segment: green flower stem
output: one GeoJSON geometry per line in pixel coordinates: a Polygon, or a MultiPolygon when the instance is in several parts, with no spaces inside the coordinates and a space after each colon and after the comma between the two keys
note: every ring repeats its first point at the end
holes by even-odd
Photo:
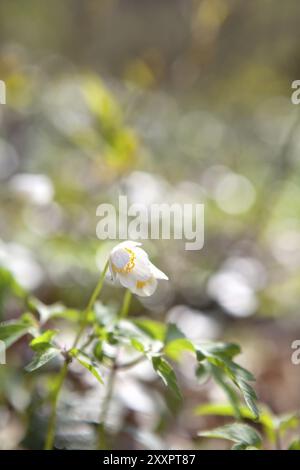
{"type": "MultiPolygon", "coordinates": [[[[59,398],[60,393],[64,383],[68,371],[68,367],[69,361],[67,357],[63,366],[58,376],[57,382],[52,394],[51,399],[51,412],[48,427],[44,450],[52,450],[54,442],[55,436],[55,432],[57,417],[57,406],[59,398]]],[[[99,280],[90,298],[87,306],[84,311],[83,316],[82,322],[79,330],[75,338],[71,349],[76,348],[86,327],[88,324],[88,317],[89,313],[93,307],[102,289],[104,283],[105,277],[108,267],[108,262],[107,262],[102,272],[99,280]]]]}
{"type": "Polygon", "coordinates": [[[67,374],[68,364],[69,363],[65,362],[58,376],[57,383],[53,391],[51,399],[51,406],[52,408],[48,426],[48,429],[44,449],[47,450],[52,450],[55,436],[56,421],[57,415],[57,405],[60,392],[66,376],[67,374]]]}
{"type": "Polygon", "coordinates": [[[119,313],[118,318],[121,319],[125,318],[128,316],[132,295],[131,291],[128,288],[124,296],[122,307],[119,313]]]}
{"type": "Polygon", "coordinates": [[[74,341],[72,348],[76,348],[81,337],[88,323],[88,317],[89,313],[93,307],[98,296],[99,296],[102,289],[108,267],[108,262],[107,262],[103,270],[100,278],[93,292],[86,308],[84,312],[81,326],[74,341]]]}
{"type": "Polygon", "coordinates": [[[102,402],[101,403],[101,409],[98,430],[98,450],[107,450],[108,445],[107,444],[106,429],[105,427],[107,415],[109,407],[113,393],[114,384],[117,370],[117,358],[119,350],[118,350],[113,361],[113,363],[109,372],[108,379],[106,387],[106,393],[102,402]]]}
{"type": "MultiPolygon", "coordinates": [[[[118,370],[117,361],[119,350],[118,348],[114,357],[108,377],[106,393],[102,402],[101,403],[101,407],[99,423],[98,430],[98,449],[103,450],[107,449],[107,441],[105,425],[106,420],[109,407],[113,393],[114,384],[117,370],[118,370]]],[[[131,290],[127,289],[125,293],[122,305],[118,315],[118,321],[128,316],[130,304],[132,296],[131,290]]]]}

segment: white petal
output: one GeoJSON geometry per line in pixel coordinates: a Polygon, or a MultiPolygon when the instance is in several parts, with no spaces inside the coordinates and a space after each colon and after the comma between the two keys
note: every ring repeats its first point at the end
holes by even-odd
{"type": "Polygon", "coordinates": [[[156,267],[154,264],[150,263],[150,267],[153,275],[156,279],[169,280],[168,276],[156,267]]]}
{"type": "Polygon", "coordinates": [[[130,241],[124,241],[115,246],[111,252],[109,263],[109,271],[114,281],[118,281],[122,286],[131,290],[135,294],[144,297],[151,296],[155,291],[157,287],[157,279],[162,279],[169,280],[166,275],[150,262],[148,255],[143,249],[139,247],[142,243],[130,241]]]}
{"type": "Polygon", "coordinates": [[[130,273],[128,273],[128,276],[130,276],[136,281],[140,281],[144,282],[148,280],[152,277],[152,274],[149,260],[138,258],[136,258],[134,267],[130,273]]]}
{"type": "Polygon", "coordinates": [[[137,258],[145,260],[149,260],[148,253],[147,255],[146,251],[141,248],[137,247],[133,247],[135,248],[133,250],[137,258]]]}
{"type": "Polygon", "coordinates": [[[135,288],[136,284],[136,279],[132,276],[130,274],[126,274],[118,273],[118,278],[122,286],[131,290],[135,288]]]}
{"type": "Polygon", "coordinates": [[[127,264],[130,260],[130,255],[125,249],[121,248],[111,253],[110,259],[113,265],[118,269],[123,269],[127,264]]]}
{"type": "Polygon", "coordinates": [[[131,249],[137,246],[140,246],[141,244],[140,242],[136,242],[128,240],[127,240],[118,244],[112,249],[111,254],[112,254],[116,251],[120,249],[124,249],[129,248],[131,249]]]}
{"type": "Polygon", "coordinates": [[[152,295],[155,291],[157,287],[158,283],[156,279],[155,278],[151,278],[142,288],[135,288],[135,294],[142,297],[147,297],[152,295]]]}
{"type": "Polygon", "coordinates": [[[117,277],[115,272],[112,267],[112,263],[110,259],[109,262],[108,274],[112,281],[116,281],[117,277]]]}

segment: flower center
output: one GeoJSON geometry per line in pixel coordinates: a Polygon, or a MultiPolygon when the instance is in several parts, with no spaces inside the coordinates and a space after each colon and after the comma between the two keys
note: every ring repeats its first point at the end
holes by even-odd
{"type": "Polygon", "coordinates": [[[114,263],[112,266],[115,272],[123,274],[127,274],[131,272],[134,269],[135,265],[136,256],[134,252],[130,249],[128,248],[124,248],[124,249],[129,255],[129,260],[124,267],[120,268],[116,267],[116,266],[114,263]]]}

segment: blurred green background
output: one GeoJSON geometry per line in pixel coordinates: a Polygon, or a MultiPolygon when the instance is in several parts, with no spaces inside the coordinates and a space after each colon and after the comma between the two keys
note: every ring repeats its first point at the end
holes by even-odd
{"type": "MultiPolygon", "coordinates": [[[[256,375],[258,399],[278,414],[299,408],[300,366],[291,364],[292,342],[300,337],[299,301],[300,287],[300,225],[299,110],[291,102],[291,82],[300,78],[299,31],[299,5],[297,0],[282,3],[269,0],[88,0],[0,1],[0,77],[7,85],[7,104],[0,107],[0,264],[3,269],[0,279],[0,320],[17,317],[23,312],[12,294],[4,269],[10,271],[18,283],[48,305],[59,301],[72,308],[84,307],[112,243],[96,240],[96,207],[103,202],[117,203],[119,194],[126,194],[131,202],[195,202],[205,203],[205,245],[201,251],[186,252],[182,241],[149,241],[144,244],[156,264],[170,276],[170,283],[163,283],[153,297],[133,303],[133,313],[175,321],[190,337],[205,339],[225,339],[241,343],[244,353],[240,360],[256,375]]],[[[110,418],[117,448],[187,448],[213,445],[196,438],[197,432],[221,421],[193,415],[194,406],[210,401],[221,401],[225,398],[213,384],[198,385],[186,360],[177,370],[186,397],[184,409],[172,418],[146,365],[120,377],[110,418]]],[[[0,448],[39,448],[46,417],[40,410],[47,374],[38,381],[22,371],[30,356],[29,349],[21,341],[8,355],[8,364],[0,367],[0,448]]],[[[93,424],[97,419],[99,392],[97,384],[79,376],[70,379],[71,387],[62,401],[60,447],[92,448],[93,424]]],[[[103,299],[114,307],[123,292],[108,286],[103,299]]]]}

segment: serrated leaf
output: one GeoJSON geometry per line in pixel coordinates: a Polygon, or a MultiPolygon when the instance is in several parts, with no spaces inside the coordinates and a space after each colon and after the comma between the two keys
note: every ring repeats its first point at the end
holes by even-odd
{"type": "Polygon", "coordinates": [[[255,381],[254,376],[248,371],[231,360],[214,354],[210,355],[206,355],[207,360],[212,364],[222,369],[232,380],[236,380],[238,378],[245,381],[255,381]]]}
{"type": "Polygon", "coordinates": [[[235,382],[243,395],[245,401],[247,405],[254,415],[256,421],[259,417],[259,412],[258,408],[256,404],[257,398],[256,394],[254,390],[248,383],[241,379],[239,379],[235,382]]]}
{"type": "Polygon", "coordinates": [[[234,378],[238,376],[243,379],[249,381],[255,381],[254,376],[248,371],[231,360],[231,356],[232,357],[240,352],[239,346],[232,343],[204,343],[196,345],[197,355],[198,360],[202,360],[205,358],[215,365],[222,368],[224,370],[234,378]]]}
{"type": "Polygon", "coordinates": [[[73,357],[86,369],[102,384],[104,383],[99,371],[98,370],[96,364],[95,364],[85,355],[84,354],[84,359],[82,358],[82,354],[80,350],[76,349],[72,349],[69,354],[73,357]]]}
{"type": "Polygon", "coordinates": [[[26,371],[31,372],[41,367],[60,354],[61,351],[58,348],[54,347],[49,343],[43,343],[43,347],[40,347],[35,355],[33,359],[25,368],[26,371]]]}
{"type": "Polygon", "coordinates": [[[227,377],[238,387],[242,394],[247,405],[254,415],[257,420],[259,416],[259,412],[256,403],[257,398],[254,390],[247,382],[256,380],[253,375],[247,370],[230,359],[230,356],[235,354],[239,348],[233,344],[229,344],[227,348],[225,343],[218,343],[215,345],[212,343],[208,345],[206,344],[197,345],[197,360],[203,362],[204,359],[210,364],[212,373],[215,379],[223,389],[227,395],[232,405],[238,413],[238,406],[234,391],[226,382],[225,377],[227,377]]]}
{"type": "Polygon", "coordinates": [[[234,376],[239,378],[242,380],[246,381],[255,382],[255,378],[252,373],[243,367],[229,359],[224,359],[224,362],[226,366],[234,376]]]}
{"type": "Polygon", "coordinates": [[[154,369],[158,375],[163,381],[164,383],[170,390],[178,400],[182,399],[181,393],[179,389],[176,376],[174,370],[166,360],[160,356],[152,356],[152,364],[154,369]]]}
{"type": "MultiPolygon", "coordinates": [[[[208,415],[235,417],[235,412],[231,404],[227,403],[208,403],[206,404],[200,405],[195,408],[195,414],[197,415],[210,416],[208,415]]],[[[273,418],[270,412],[267,408],[262,406],[260,410],[260,414],[258,422],[262,425],[264,431],[270,440],[271,442],[275,442],[276,436],[276,432],[274,431],[274,427],[273,418]]],[[[242,419],[249,419],[254,420],[255,416],[248,407],[244,406],[239,406],[240,415],[242,419]]]]}
{"type": "Polygon", "coordinates": [[[261,444],[261,437],[259,433],[254,429],[248,425],[239,423],[234,423],[220,427],[210,431],[200,432],[198,435],[202,437],[217,438],[229,440],[235,443],[234,449],[245,449],[248,447],[252,447],[259,448],[261,444]]]}
{"type": "Polygon", "coordinates": [[[228,382],[225,377],[223,372],[213,365],[211,363],[209,366],[209,370],[210,370],[213,378],[218,385],[222,388],[228,399],[234,411],[234,415],[239,419],[241,415],[240,414],[239,400],[237,395],[235,391],[228,382]]]}

